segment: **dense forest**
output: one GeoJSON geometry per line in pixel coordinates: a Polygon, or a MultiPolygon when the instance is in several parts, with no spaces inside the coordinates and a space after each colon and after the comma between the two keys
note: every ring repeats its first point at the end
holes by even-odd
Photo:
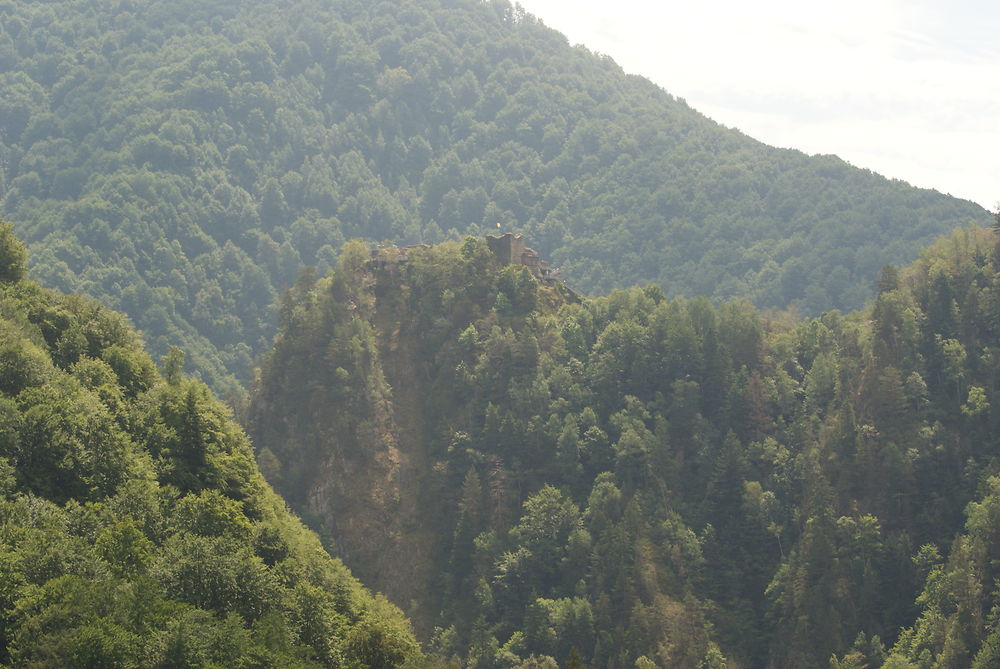
{"type": "Polygon", "coordinates": [[[559,283],[538,282],[524,266],[503,266],[480,237],[409,250],[404,256],[374,265],[363,242],[348,242],[327,277],[305,272],[280,302],[280,333],[256,381],[248,419],[262,471],[367,585],[385,593],[406,610],[439,666],[490,668],[580,666],[616,669],[684,667],[986,668],[1000,663],[1000,606],[995,585],[1000,574],[1000,244],[992,230],[969,228],[937,241],[910,267],[883,267],[869,308],[845,315],[835,311],[807,320],[763,316],[748,303],[671,298],[654,283],[581,300],[559,283]]]}
{"type": "Polygon", "coordinates": [[[648,81],[624,74],[612,60],[577,47],[507,0],[50,0],[0,0],[0,212],[12,225],[0,224],[0,666],[158,666],[519,669],[792,668],[988,668],[1000,663],[1000,243],[986,213],[972,203],[884,178],[831,157],[776,149],[716,124],[648,81]],[[497,228],[524,232],[572,285],[539,280],[524,266],[501,264],[481,236],[497,228]],[[244,418],[254,445],[212,391],[234,397],[251,388],[244,418]]]}
{"type": "Polygon", "coordinates": [[[0,667],[329,667],[357,669],[421,666],[422,656],[408,623],[396,607],[364,590],[339,561],[329,557],[313,533],[305,529],[259,474],[248,439],[203,383],[182,376],[183,355],[175,348],[157,370],[123,317],[81,297],[59,295],[24,280],[24,249],[6,225],[0,226],[0,667]]]}
{"type": "Polygon", "coordinates": [[[187,351],[189,368],[219,393],[243,388],[254,357],[268,349],[273,333],[275,300],[305,263],[326,274],[346,238],[435,243],[496,226],[525,231],[582,293],[597,294],[639,283],[657,282],[668,296],[744,297],[764,308],[795,307],[804,314],[858,307],[871,296],[870,281],[884,263],[909,263],[934,236],[987,216],[980,207],[854,168],[835,157],[774,149],[712,122],[646,80],[625,74],[610,59],[567,44],[567,39],[505,0],[178,0],[50,1],[0,0],[0,210],[29,244],[34,277],[45,287],[90,295],[130,315],[156,356],[179,344],[187,351]]]}

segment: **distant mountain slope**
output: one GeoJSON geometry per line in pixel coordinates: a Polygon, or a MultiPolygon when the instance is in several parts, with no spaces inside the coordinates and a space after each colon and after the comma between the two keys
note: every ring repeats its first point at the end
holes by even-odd
{"type": "Polygon", "coordinates": [[[390,3],[353,0],[122,0],[115,2],[1,0],[0,16],[0,210],[29,242],[35,274],[44,285],[90,294],[129,314],[158,353],[173,343],[185,346],[196,371],[218,391],[235,390],[246,380],[252,356],[265,350],[272,334],[274,298],[306,263],[328,268],[344,238],[433,242],[500,223],[529,233],[543,255],[560,264],[579,291],[600,293],[637,282],[656,281],[671,295],[745,296],[766,307],[797,306],[806,313],[861,305],[883,263],[907,261],[935,234],[986,216],[979,206],[882,178],[836,159],[773,149],[708,120],[644,79],[626,76],[612,61],[568,45],[564,37],[503,0],[398,0],[390,3]]]}
{"type": "Polygon", "coordinates": [[[407,622],[393,606],[363,589],[340,562],[327,556],[316,536],[301,525],[259,474],[248,439],[204,385],[181,376],[176,352],[168,358],[163,379],[121,316],[78,296],[61,296],[20,279],[23,272],[9,226],[0,223],[0,667],[397,667],[421,654],[407,622]]]}

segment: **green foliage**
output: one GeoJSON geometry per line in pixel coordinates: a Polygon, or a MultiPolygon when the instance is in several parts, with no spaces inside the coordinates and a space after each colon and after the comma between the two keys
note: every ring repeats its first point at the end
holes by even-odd
{"type": "Polygon", "coordinates": [[[205,387],[173,370],[169,381],[160,377],[134,334],[117,315],[80,298],[59,296],[26,282],[9,281],[0,285],[0,334],[3,338],[0,396],[0,666],[133,667],[164,666],[396,667],[423,659],[408,624],[391,604],[371,597],[287,510],[258,473],[247,439],[205,387]]]}
{"type": "MultiPolygon", "coordinates": [[[[13,0],[4,4],[0,46],[0,211],[29,243],[33,275],[47,287],[91,295],[130,315],[157,358],[178,344],[188,353],[190,369],[217,392],[228,393],[248,384],[252,359],[265,352],[274,333],[275,301],[305,263],[327,272],[346,238],[429,244],[495,229],[496,223],[525,232],[581,292],[599,294],[637,283],[658,282],[667,295],[742,296],[765,308],[794,307],[806,314],[861,306],[883,264],[909,262],[932,237],[958,225],[991,220],[975,205],[855,169],[839,159],[771,148],[713,122],[641,77],[628,76],[611,60],[577,47],[507,0],[403,0],[388,2],[130,0],[126,5],[13,0]]],[[[24,263],[18,245],[0,234],[0,280],[20,279],[24,263]]],[[[531,310],[530,296],[503,293],[495,299],[501,313],[531,310]]]]}
{"type": "Polygon", "coordinates": [[[25,278],[27,253],[23,244],[14,234],[13,227],[10,223],[0,221],[0,282],[6,283],[19,281],[25,278]]]}

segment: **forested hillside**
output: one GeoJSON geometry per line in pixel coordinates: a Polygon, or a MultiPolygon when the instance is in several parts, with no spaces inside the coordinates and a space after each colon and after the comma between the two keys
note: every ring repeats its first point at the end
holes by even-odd
{"type": "Polygon", "coordinates": [[[1000,656],[1000,603],[995,592],[1000,547],[1000,246],[991,230],[966,229],[936,243],[911,267],[882,269],[873,306],[865,311],[798,321],[765,319],[748,303],[671,299],[655,284],[580,301],[561,286],[538,283],[523,266],[502,267],[480,238],[410,250],[405,259],[372,266],[363,243],[349,243],[328,277],[303,276],[282,301],[280,333],[252,394],[250,427],[263,472],[317,528],[360,578],[407,609],[438,660],[476,669],[565,665],[625,669],[659,667],[991,667],[1000,656]]]}
{"type": "Polygon", "coordinates": [[[394,606],[363,589],[340,562],[327,556],[316,536],[294,518],[258,472],[248,440],[204,384],[181,375],[182,356],[177,349],[166,358],[162,377],[121,315],[82,298],[53,293],[24,280],[24,250],[5,224],[0,227],[0,667],[311,667],[352,668],[418,666],[422,658],[408,623],[394,606]]]}
{"type": "Polygon", "coordinates": [[[668,295],[745,296],[764,308],[796,306],[804,313],[861,306],[881,265],[910,261],[934,235],[985,217],[981,207],[886,179],[832,158],[774,149],[713,123],[644,79],[626,76],[611,60],[578,48],[504,0],[289,0],[117,0],[113,2],[0,0],[0,211],[29,242],[35,278],[48,287],[89,294],[130,315],[158,355],[176,343],[187,349],[193,370],[219,392],[238,390],[247,379],[252,358],[267,349],[273,332],[275,298],[305,264],[327,271],[345,238],[433,243],[501,224],[527,233],[583,293],[600,293],[636,283],[657,282],[668,295]]]}

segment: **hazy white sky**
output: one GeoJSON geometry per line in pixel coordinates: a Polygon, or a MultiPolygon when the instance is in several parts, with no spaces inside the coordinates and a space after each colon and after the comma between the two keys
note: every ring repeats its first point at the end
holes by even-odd
{"type": "Polygon", "coordinates": [[[571,40],[610,56],[628,72],[645,76],[708,116],[767,143],[814,153],[836,154],[851,163],[909,183],[970,199],[992,210],[1000,199],[1000,2],[993,0],[841,0],[834,2],[709,0],[705,2],[665,0],[521,0],[520,5],[571,40]]]}

